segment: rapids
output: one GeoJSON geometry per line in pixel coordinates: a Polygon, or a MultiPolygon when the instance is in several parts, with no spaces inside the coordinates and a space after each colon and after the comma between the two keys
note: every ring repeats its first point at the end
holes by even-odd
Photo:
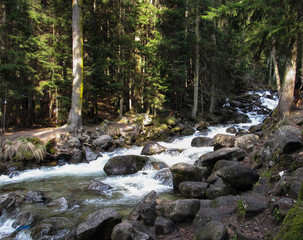
{"type": "MultiPolygon", "coordinates": [[[[29,211],[36,216],[43,216],[43,218],[63,218],[71,220],[63,223],[68,228],[78,223],[90,213],[102,207],[110,207],[115,208],[123,217],[147,194],[152,190],[163,196],[172,198],[176,197],[173,192],[171,179],[167,179],[161,170],[157,171],[148,165],[141,171],[135,174],[123,176],[107,176],[103,169],[107,161],[112,157],[120,155],[130,155],[128,154],[140,155],[142,147],[134,146],[129,149],[118,149],[111,153],[101,153],[104,155],[91,163],[69,164],[53,167],[43,167],[39,169],[27,170],[17,175],[12,177],[5,175],[0,175],[0,187],[2,193],[15,192],[23,194],[28,191],[42,191],[46,197],[55,200],[57,204],[49,206],[45,204],[23,204],[17,212],[29,211]],[[113,187],[106,192],[101,194],[95,194],[85,190],[88,185],[95,181],[100,181],[113,187]]],[[[213,151],[213,147],[205,147],[199,148],[190,146],[192,139],[198,136],[214,137],[217,133],[222,133],[226,134],[226,129],[233,126],[237,129],[247,129],[252,125],[260,124],[266,116],[258,114],[258,107],[254,111],[246,113],[252,122],[241,124],[210,126],[205,134],[197,131],[191,136],[178,137],[173,142],[159,142],[159,144],[169,149],[182,149],[182,152],[174,151],[170,153],[166,152],[156,155],[150,156],[150,161],[160,161],[165,163],[170,166],[176,163],[181,162],[193,163],[201,155],[208,152],[213,151]]],[[[17,229],[13,227],[14,218],[4,215],[0,217],[0,239],[11,234],[17,229]]],[[[274,109],[277,104],[277,98],[268,98],[270,92],[266,91],[264,92],[258,92],[263,106],[269,109],[274,109]]],[[[29,230],[18,232],[15,239],[31,239],[29,230]]]]}

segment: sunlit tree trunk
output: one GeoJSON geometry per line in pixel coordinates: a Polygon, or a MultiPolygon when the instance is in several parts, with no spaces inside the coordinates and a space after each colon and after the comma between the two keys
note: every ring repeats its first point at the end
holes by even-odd
{"type": "Polygon", "coordinates": [[[274,75],[276,79],[276,82],[278,94],[280,97],[281,91],[281,81],[279,71],[277,59],[276,49],[275,42],[272,47],[272,59],[274,67],[274,75]]]}
{"type": "Polygon", "coordinates": [[[82,112],[83,90],[83,40],[82,19],[81,8],[82,4],[82,0],[72,0],[72,26],[73,48],[73,77],[72,102],[68,120],[68,127],[70,131],[77,132],[82,130],[82,112]]]}
{"type": "Polygon", "coordinates": [[[292,104],[295,83],[296,73],[296,68],[297,62],[296,64],[297,56],[297,42],[295,42],[291,50],[291,54],[289,58],[286,61],[286,66],[284,79],[281,94],[280,101],[279,99],[278,112],[279,118],[282,119],[289,116],[292,104]]]}
{"type": "Polygon", "coordinates": [[[196,37],[195,56],[195,63],[194,82],[194,100],[191,117],[194,119],[196,118],[197,111],[198,105],[198,99],[199,81],[199,69],[200,61],[199,52],[200,36],[199,31],[200,13],[200,9],[197,5],[196,9],[195,22],[195,33],[196,37]]]}

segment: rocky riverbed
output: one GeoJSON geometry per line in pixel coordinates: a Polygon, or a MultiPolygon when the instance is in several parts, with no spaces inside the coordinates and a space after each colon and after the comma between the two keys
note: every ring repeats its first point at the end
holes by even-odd
{"type": "MultiPolygon", "coordinates": [[[[283,237],[281,225],[290,209],[301,209],[297,202],[302,196],[300,189],[303,178],[302,128],[303,117],[298,108],[287,121],[278,122],[273,112],[262,124],[247,123],[251,128],[235,125],[240,122],[248,122],[252,107],[256,108],[256,115],[269,114],[256,95],[250,94],[228,102],[217,117],[213,116],[195,123],[177,116],[170,116],[159,120],[150,118],[145,115],[138,116],[134,123],[126,118],[117,123],[105,122],[99,128],[75,137],[63,132],[59,133],[58,137],[48,140],[49,147],[40,163],[32,159],[19,159],[18,164],[12,159],[5,159],[2,170],[7,178],[3,177],[2,192],[0,199],[1,220],[2,226],[0,235],[4,239],[196,239],[273,239],[275,235],[279,234],[276,239],[292,239],[283,237]],[[123,198],[120,192],[115,192],[116,185],[107,183],[93,173],[86,186],[80,182],[74,186],[61,184],[60,188],[67,188],[71,197],[61,197],[59,188],[56,194],[40,185],[39,189],[29,190],[26,185],[34,185],[33,179],[25,183],[24,169],[31,169],[41,165],[56,165],[60,169],[60,165],[76,166],[75,172],[86,170],[77,166],[92,165],[102,154],[108,157],[102,166],[96,165],[97,170],[102,167],[108,176],[121,182],[121,176],[138,176],[137,181],[150,181],[146,176],[152,176],[154,180],[161,179],[164,188],[153,189],[155,182],[150,183],[151,187],[148,193],[144,187],[137,191],[147,193],[124,210],[111,206],[107,206],[104,202],[94,207],[89,208],[78,199],[72,199],[76,196],[87,200],[92,195],[96,196],[91,200],[106,199],[106,194],[117,194],[116,202],[123,198]],[[197,129],[199,133],[191,138],[191,144],[195,149],[210,148],[216,151],[208,150],[204,152],[198,151],[188,155],[188,161],[182,162],[159,161],[156,157],[175,158],[185,150],[174,141],[177,137],[194,134],[197,129]],[[110,155],[120,149],[130,147],[135,144],[143,144],[134,154],[110,155]],[[224,131],[213,136],[204,134],[210,131],[210,125],[219,123],[225,126],[224,131]],[[175,148],[168,142],[154,141],[169,138],[175,148]],[[8,178],[18,180],[15,185],[8,178]],[[154,169],[151,174],[148,169],[154,169]]],[[[53,179],[43,178],[39,182],[59,181],[64,182],[63,177],[53,179]]],[[[32,170],[27,172],[31,174],[35,174],[32,170]]]]}

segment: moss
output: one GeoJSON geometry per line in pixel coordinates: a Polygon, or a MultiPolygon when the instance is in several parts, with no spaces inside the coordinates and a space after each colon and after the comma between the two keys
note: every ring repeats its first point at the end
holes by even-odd
{"type": "Polygon", "coordinates": [[[56,146],[56,141],[54,138],[50,140],[46,143],[45,147],[47,152],[51,154],[55,154],[56,153],[55,144],[56,146]]]}
{"type": "Polygon", "coordinates": [[[289,211],[284,220],[279,231],[275,237],[274,240],[303,240],[303,234],[302,236],[303,228],[303,202],[300,201],[289,211]]]}
{"type": "Polygon", "coordinates": [[[237,213],[239,220],[244,221],[246,214],[247,203],[243,200],[239,200],[237,204],[237,213]]]}
{"type": "Polygon", "coordinates": [[[300,188],[298,194],[298,198],[297,196],[298,201],[302,201],[303,199],[303,181],[300,186],[300,188]]]}

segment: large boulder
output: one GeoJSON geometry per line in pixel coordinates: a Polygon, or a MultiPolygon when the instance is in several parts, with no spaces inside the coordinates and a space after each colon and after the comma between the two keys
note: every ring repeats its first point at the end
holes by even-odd
{"type": "Polygon", "coordinates": [[[137,205],[130,213],[127,218],[132,221],[136,221],[143,220],[143,223],[148,226],[153,226],[156,218],[157,216],[155,209],[157,203],[156,201],[158,197],[158,194],[153,190],[140,201],[137,205]]]}
{"type": "Polygon", "coordinates": [[[97,159],[98,157],[102,157],[102,154],[100,153],[96,153],[92,151],[89,147],[85,146],[83,148],[84,156],[87,162],[93,161],[97,159]]]}
{"type": "Polygon", "coordinates": [[[228,230],[224,224],[220,222],[216,222],[212,221],[212,222],[207,223],[204,227],[200,228],[191,239],[192,240],[225,240],[229,239],[228,234],[228,230]]]}
{"type": "Polygon", "coordinates": [[[208,147],[213,146],[213,139],[208,137],[196,137],[192,140],[191,145],[193,147],[208,147]]]}
{"type": "Polygon", "coordinates": [[[117,156],[112,158],[108,160],[104,167],[104,171],[105,171],[107,175],[124,175],[137,173],[139,171],[144,167],[148,160],[148,157],[139,156],[135,155],[126,155],[122,156],[117,156]]]}
{"type": "Polygon", "coordinates": [[[173,180],[173,186],[176,191],[180,191],[178,187],[181,182],[190,181],[201,181],[202,179],[201,172],[199,168],[189,164],[181,162],[173,165],[170,168],[172,174],[173,180]]]}
{"type": "Polygon", "coordinates": [[[78,225],[76,229],[76,233],[77,239],[82,240],[95,239],[99,239],[110,240],[112,231],[115,226],[116,225],[120,223],[122,219],[120,215],[116,210],[110,208],[106,208],[97,211],[89,215],[88,216],[86,220],[78,225]]]}
{"type": "Polygon", "coordinates": [[[246,152],[250,152],[252,151],[255,144],[259,139],[259,136],[252,134],[247,134],[236,138],[235,141],[235,147],[238,147],[245,150],[246,152]]]}
{"type": "Polygon", "coordinates": [[[79,139],[75,137],[71,137],[68,141],[68,146],[71,148],[81,148],[82,145],[80,140],[79,139]]]}
{"type": "Polygon", "coordinates": [[[262,212],[266,209],[267,205],[267,200],[266,202],[265,196],[257,194],[249,194],[241,196],[241,200],[245,207],[246,216],[253,216],[258,214],[262,212]]]}
{"type": "MultiPolygon", "coordinates": [[[[303,167],[299,167],[301,168],[296,169],[294,173],[293,174],[292,178],[290,182],[290,196],[297,198],[300,192],[301,191],[302,191],[303,177],[303,167]]],[[[282,180],[284,181],[283,178],[282,180]]],[[[301,193],[302,196],[302,192],[301,193]]]]}
{"type": "Polygon", "coordinates": [[[196,230],[204,226],[209,222],[214,221],[222,221],[222,220],[224,216],[221,210],[216,208],[208,207],[204,207],[206,208],[200,208],[200,209],[196,214],[194,219],[193,222],[194,227],[196,230]]]}
{"type": "Polygon", "coordinates": [[[124,138],[124,142],[129,145],[130,145],[135,142],[138,137],[141,130],[141,129],[140,125],[136,124],[129,124],[131,125],[127,125],[120,127],[120,133],[123,138],[124,138]]]}
{"type": "Polygon", "coordinates": [[[218,149],[225,147],[233,147],[235,142],[235,136],[226,134],[216,134],[213,139],[213,143],[215,150],[218,149]]]}
{"type": "Polygon", "coordinates": [[[256,183],[259,179],[259,174],[254,170],[240,164],[238,165],[228,166],[217,170],[217,175],[222,178],[225,183],[230,186],[239,190],[248,190],[252,188],[254,183],[256,183]]]}
{"type": "Polygon", "coordinates": [[[166,149],[166,148],[155,142],[149,142],[145,143],[141,152],[141,155],[150,155],[159,154],[165,151],[166,149]]]}
{"type": "Polygon", "coordinates": [[[112,232],[111,236],[111,240],[156,240],[157,238],[154,232],[152,231],[146,226],[139,222],[133,221],[123,221],[123,222],[115,226],[112,232]]]}
{"type": "Polygon", "coordinates": [[[199,182],[187,181],[179,184],[179,190],[182,195],[188,198],[205,198],[205,191],[208,187],[208,183],[203,182],[199,182]]]}
{"type": "Polygon", "coordinates": [[[103,135],[101,136],[100,136],[92,142],[93,147],[96,149],[101,149],[99,148],[106,150],[110,148],[113,144],[113,138],[111,136],[107,135],[103,135]]]}
{"type": "Polygon", "coordinates": [[[197,166],[209,166],[213,167],[217,161],[222,160],[226,160],[239,161],[243,160],[246,155],[247,157],[247,152],[237,147],[234,147],[230,148],[222,148],[216,151],[207,153],[203,155],[197,160],[195,161],[194,165],[197,166]]]}
{"type": "Polygon", "coordinates": [[[210,199],[214,199],[221,196],[229,195],[233,195],[237,194],[237,190],[234,188],[230,186],[229,187],[226,183],[225,184],[221,178],[218,178],[215,182],[214,184],[210,184],[209,188],[206,189],[205,192],[206,197],[210,199]]]}
{"type": "Polygon", "coordinates": [[[185,199],[183,200],[178,200],[171,202],[166,206],[164,215],[172,220],[178,222],[186,220],[193,219],[195,216],[200,207],[200,201],[197,199],[185,199]]]}
{"type": "Polygon", "coordinates": [[[156,218],[155,223],[155,233],[158,235],[166,235],[173,232],[176,228],[176,224],[171,219],[162,217],[163,216],[160,216],[156,218]]]}

